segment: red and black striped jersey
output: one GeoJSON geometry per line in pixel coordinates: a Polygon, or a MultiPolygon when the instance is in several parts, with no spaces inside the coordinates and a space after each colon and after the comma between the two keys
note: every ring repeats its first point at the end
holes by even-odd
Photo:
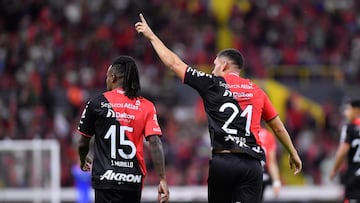
{"type": "Polygon", "coordinates": [[[247,117],[246,131],[250,130],[254,135],[257,140],[259,140],[258,134],[259,134],[261,127],[261,119],[268,121],[274,118],[278,115],[277,111],[274,108],[265,92],[250,80],[241,77],[235,73],[229,73],[224,77],[230,89],[233,93],[234,98],[237,100],[240,106],[243,110],[243,116],[247,117]]]}
{"type": "Polygon", "coordinates": [[[271,104],[267,103],[265,94],[255,85],[249,82],[240,78],[233,78],[232,74],[224,77],[219,77],[202,72],[190,67],[185,70],[184,83],[198,91],[203,101],[206,114],[207,114],[211,143],[213,149],[237,149],[247,153],[257,159],[265,161],[265,156],[264,151],[260,145],[257,137],[260,129],[256,128],[260,126],[260,118],[270,119],[275,117],[277,114],[271,104]],[[264,108],[266,108],[266,113],[264,113],[264,108]]]}
{"type": "Polygon", "coordinates": [[[156,110],[152,102],[142,97],[135,99],[129,99],[121,88],[103,93],[99,96],[92,99],[88,102],[82,114],[78,130],[83,136],[94,137],[94,156],[92,172],[92,184],[95,189],[117,189],[139,190],[141,189],[146,172],[143,147],[144,137],[151,135],[163,135],[157,120],[156,110]]]}

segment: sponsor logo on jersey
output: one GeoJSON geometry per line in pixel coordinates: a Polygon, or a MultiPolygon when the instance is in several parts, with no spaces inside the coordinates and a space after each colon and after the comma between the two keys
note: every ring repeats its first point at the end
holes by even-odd
{"type": "Polygon", "coordinates": [[[233,96],[236,98],[244,99],[248,99],[254,97],[254,94],[253,93],[239,92],[233,92],[233,96]]]}
{"type": "Polygon", "coordinates": [[[109,118],[115,118],[122,119],[135,120],[135,115],[125,113],[125,112],[122,113],[113,111],[112,109],[108,109],[108,111],[106,117],[109,118]]]}
{"type": "Polygon", "coordinates": [[[141,103],[141,101],[140,100],[136,100],[135,105],[139,106],[141,103]]]}
{"type": "Polygon", "coordinates": [[[200,71],[191,67],[188,67],[187,72],[189,72],[193,75],[199,77],[205,77],[212,78],[212,75],[204,72],[202,71],[200,71]]]}
{"type": "Polygon", "coordinates": [[[231,85],[231,86],[228,84],[224,82],[220,81],[218,85],[225,88],[225,92],[224,92],[223,96],[228,97],[232,97],[240,99],[249,99],[255,96],[254,95],[254,94],[250,92],[251,93],[245,92],[240,92],[232,91],[229,89],[229,85],[230,87],[237,86],[241,87],[243,86],[247,87],[243,89],[250,89],[251,86],[243,84],[239,85],[231,85]]]}
{"type": "Polygon", "coordinates": [[[228,86],[229,85],[225,82],[219,81],[219,85],[220,87],[224,87],[225,89],[229,89],[228,86]]]}
{"type": "Polygon", "coordinates": [[[230,90],[226,89],[225,90],[223,94],[224,97],[233,97],[233,94],[230,90]]]}
{"type": "Polygon", "coordinates": [[[137,105],[136,105],[129,103],[124,103],[124,106],[122,107],[129,109],[135,110],[139,110],[139,106],[137,105]]]}
{"type": "Polygon", "coordinates": [[[231,91],[228,87],[228,84],[224,82],[220,81],[219,80],[219,85],[220,87],[224,87],[225,89],[224,93],[223,94],[224,97],[233,97],[233,93],[231,91]]]}
{"type": "Polygon", "coordinates": [[[117,181],[133,183],[141,183],[141,181],[142,175],[127,174],[123,173],[117,173],[112,170],[107,170],[104,174],[100,176],[100,180],[106,180],[113,181],[113,180],[117,181]]]}
{"type": "Polygon", "coordinates": [[[248,84],[235,84],[229,85],[229,88],[233,88],[248,89],[254,89],[254,87],[252,83],[248,84]]]}
{"type": "Polygon", "coordinates": [[[99,107],[104,108],[125,108],[135,110],[139,110],[139,108],[140,102],[136,102],[136,104],[135,105],[131,103],[111,103],[101,102],[100,104],[101,106],[99,107]]]}
{"type": "Polygon", "coordinates": [[[114,108],[112,107],[117,108],[121,108],[123,107],[123,103],[111,103],[101,102],[100,104],[101,106],[99,107],[104,108],[114,108]]]}

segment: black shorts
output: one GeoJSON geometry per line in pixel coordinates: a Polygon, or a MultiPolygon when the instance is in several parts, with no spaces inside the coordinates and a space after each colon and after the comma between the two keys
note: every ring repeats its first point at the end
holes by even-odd
{"type": "Polygon", "coordinates": [[[209,203],[255,203],[260,202],[263,178],[263,168],[261,165],[260,161],[244,153],[236,154],[228,154],[213,154],[212,159],[210,163],[208,183],[208,197],[209,203]]]}
{"type": "MultiPolygon", "coordinates": [[[[353,174],[356,172],[352,171],[347,171],[344,178],[345,190],[345,198],[350,199],[355,199],[360,200],[360,176],[357,176],[353,174]]],[[[360,201],[356,202],[359,203],[359,202],[360,201]]],[[[350,200],[349,202],[351,202],[350,200]]]]}
{"type": "Polygon", "coordinates": [[[95,203],[140,203],[141,197],[141,191],[131,191],[123,190],[103,189],[95,189],[95,203]]]}

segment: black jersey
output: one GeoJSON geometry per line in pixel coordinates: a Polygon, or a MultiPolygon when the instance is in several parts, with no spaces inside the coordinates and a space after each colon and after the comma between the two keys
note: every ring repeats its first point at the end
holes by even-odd
{"type": "Polygon", "coordinates": [[[345,196],[349,198],[355,198],[360,199],[360,119],[359,119],[345,126],[341,134],[341,143],[347,143],[350,145],[350,149],[348,153],[347,160],[347,168],[345,176],[345,196]]]}
{"type": "Polygon", "coordinates": [[[193,88],[198,91],[203,100],[206,113],[207,114],[210,137],[213,150],[222,150],[226,149],[231,150],[239,150],[248,154],[257,159],[265,161],[265,155],[263,150],[257,141],[253,133],[246,130],[246,117],[241,116],[243,111],[237,101],[234,97],[223,77],[217,77],[197,70],[191,67],[188,67],[185,73],[184,82],[193,88]]]}
{"type": "Polygon", "coordinates": [[[127,98],[121,89],[117,89],[107,92],[89,101],[86,106],[82,114],[78,130],[82,135],[90,137],[95,135],[94,150],[94,157],[92,171],[92,184],[95,189],[116,189],[141,190],[144,178],[146,174],[146,168],[144,159],[143,148],[144,137],[151,135],[161,135],[162,133],[157,121],[156,111],[154,105],[148,100],[144,98],[132,99],[127,98]]]}

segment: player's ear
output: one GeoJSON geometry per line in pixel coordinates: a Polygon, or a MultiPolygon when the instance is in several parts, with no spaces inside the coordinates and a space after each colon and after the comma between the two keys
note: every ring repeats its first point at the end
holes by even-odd
{"type": "Polygon", "coordinates": [[[226,61],[225,61],[221,67],[221,71],[223,72],[227,71],[230,67],[229,63],[226,61]]]}
{"type": "Polygon", "coordinates": [[[117,76],[115,74],[111,74],[111,75],[110,79],[111,83],[115,83],[117,80],[117,76]]]}

